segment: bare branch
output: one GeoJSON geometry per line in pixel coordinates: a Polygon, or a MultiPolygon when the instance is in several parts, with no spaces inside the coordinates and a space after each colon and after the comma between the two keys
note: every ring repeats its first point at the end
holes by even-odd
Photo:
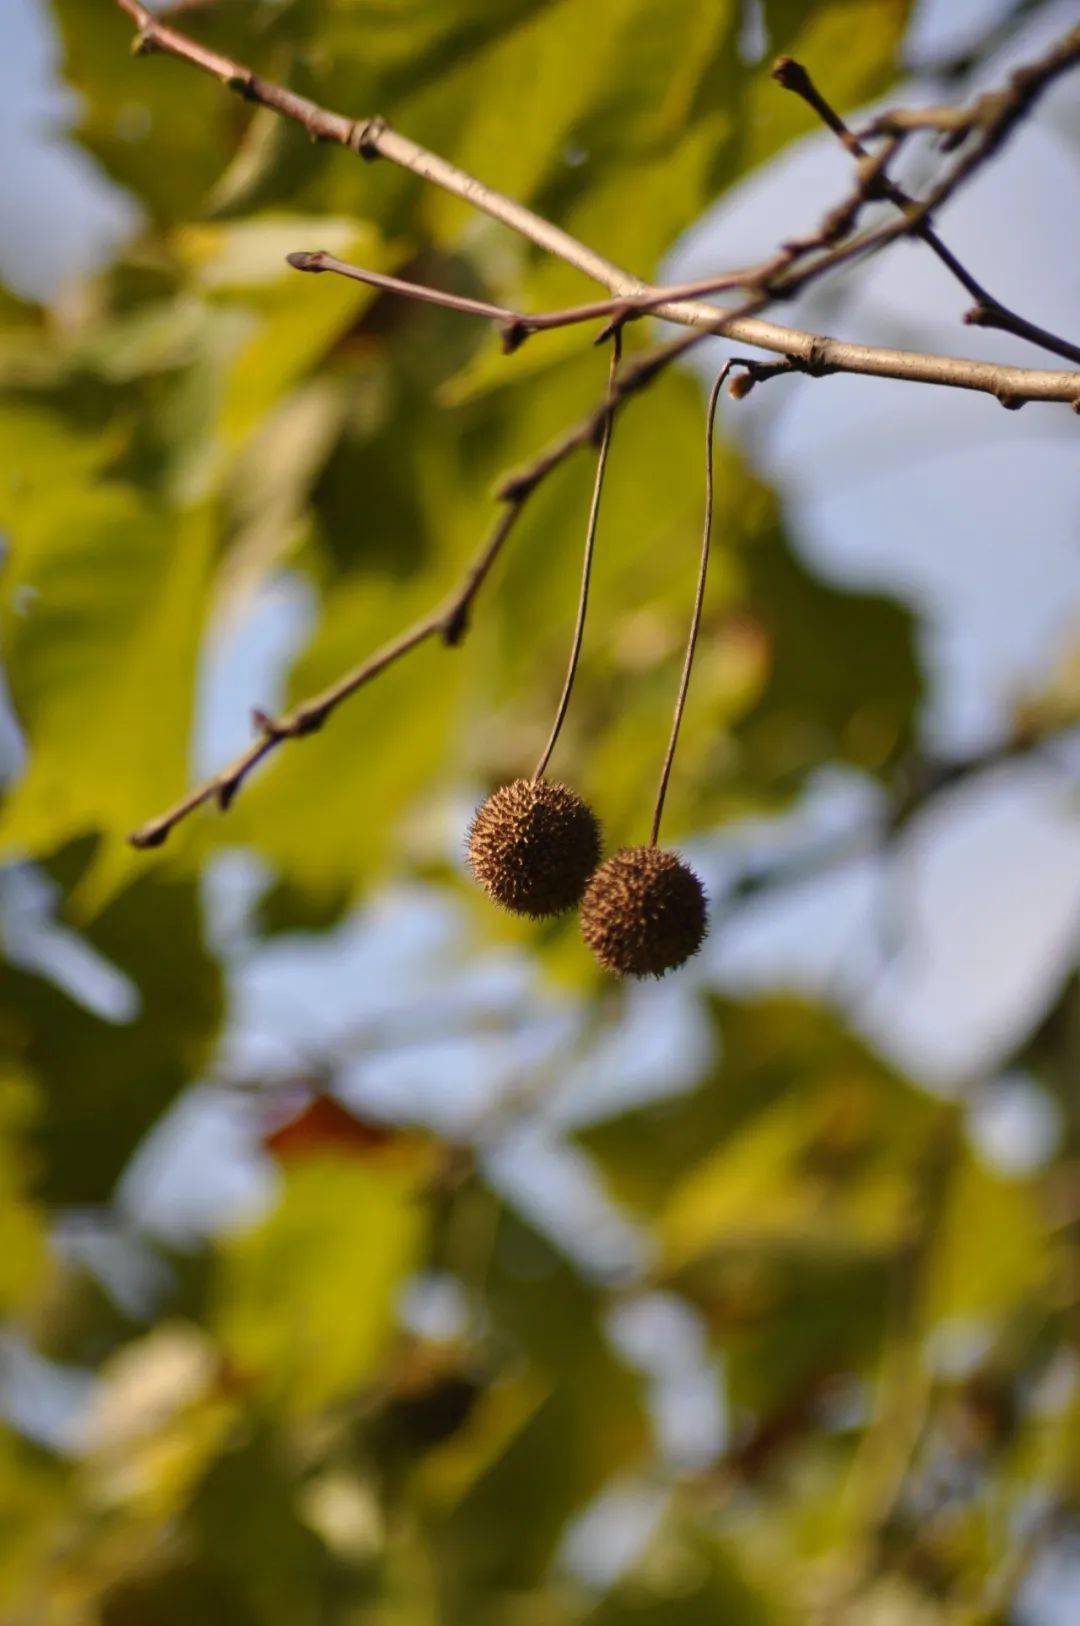
{"type": "Polygon", "coordinates": [[[292,269],[313,274],[330,272],[381,290],[395,293],[417,301],[506,324],[521,320],[517,313],[500,306],[415,283],[354,265],[339,259],[326,251],[294,251],[285,257],[292,269]]]}
{"type": "MultiPolygon", "coordinates": [[[[988,392],[1010,407],[1035,399],[1070,402],[1080,410],[1080,374],[1016,368],[848,343],[760,321],[756,314],[767,302],[792,295],[839,263],[877,250],[908,231],[928,239],[930,209],[955,189],[998,146],[1053,77],[1070,65],[1080,49],[1080,28],[1042,61],[1014,76],[1007,91],[981,101],[953,122],[954,147],[978,128],[978,141],[923,202],[915,204],[887,178],[886,166],[907,135],[904,127],[876,126],[855,137],[830,110],[821,114],[858,159],[856,189],[808,235],[788,241],[762,265],[665,290],[648,287],[550,223],[392,130],[380,117],[350,121],[260,77],[157,20],[138,0],[116,0],[138,26],[137,50],[166,52],[210,74],[241,95],[299,122],[315,139],[337,142],[367,158],[384,156],[473,204],[609,288],[613,297],[562,311],[527,315],[348,265],[323,252],[291,254],[290,264],[306,272],[332,271],[390,291],[500,323],[508,349],[535,331],[607,317],[603,338],[646,311],[683,324],[692,331],[639,357],[612,378],[606,398],[593,412],[498,488],[502,510],[452,598],[325,689],[276,718],[256,712],[257,738],[229,766],[129,837],[138,848],[162,844],[174,826],[209,800],[226,809],[247,777],[282,741],[314,733],[346,698],[419,645],[437,636],[452,647],[464,639],[473,603],[530,495],[545,478],[582,445],[606,445],[613,416],[625,400],[708,336],[725,335],[783,355],[776,365],[743,363],[752,382],[788,371],[865,373],[988,392]],[[864,204],[881,195],[892,199],[904,212],[896,225],[849,239],[864,204]],[[718,309],[693,297],[730,287],[745,288],[748,298],[735,310],[718,309]],[[880,138],[880,151],[868,153],[864,141],[880,138]]],[[[969,287],[975,282],[956,261],[950,267],[969,287]]]]}
{"type": "Polygon", "coordinates": [[[954,150],[976,131],[981,132],[979,142],[967,158],[961,179],[965,179],[992,154],[1053,82],[1080,61],[1080,25],[1076,25],[1038,59],[1013,71],[1006,88],[981,94],[967,108],[951,106],[913,109],[892,109],[874,118],[861,133],[862,139],[918,131],[936,131],[944,136],[946,151],[954,150]]]}
{"type": "MultiPolygon", "coordinates": [[[[681,325],[723,332],[735,340],[815,366],[821,364],[833,370],[988,392],[1011,405],[1033,400],[1080,403],[1080,376],[1074,373],[1012,368],[942,356],[856,344],[768,322],[745,310],[726,313],[694,297],[672,297],[671,291],[650,287],[566,232],[399,133],[378,116],[351,120],[254,74],[249,68],[201,45],[178,30],[158,21],[138,0],[116,0],[137,26],[136,50],[166,53],[216,78],[230,90],[299,123],[315,140],[338,143],[366,158],[384,157],[464,200],[609,289],[632,310],[646,310],[681,325]]],[[[851,253],[869,251],[880,244],[865,243],[851,253]]],[[[1024,91],[1028,105],[1038,89],[1024,91]]],[[[798,291],[791,285],[773,297],[798,291]]],[[[715,291],[717,279],[704,279],[715,291]]]]}
{"type": "Polygon", "coordinates": [[[174,827],[203,805],[212,801],[226,811],[249,774],[283,742],[315,733],[343,701],[421,644],[438,636],[448,648],[460,644],[466,636],[473,603],[498,558],[525,503],[541,483],[579,448],[605,441],[607,427],[620,406],[701,337],[691,333],[641,357],[612,381],[606,399],[577,425],[520,470],[503,481],[497,493],[502,510],[451,598],[327,687],[276,718],[258,710],[252,714],[259,736],[225,768],[186,795],[169,809],[137,828],[127,839],[140,850],[163,845],[174,827]]]}
{"type": "MultiPolygon", "coordinates": [[[[1010,332],[1067,359],[1080,363],[1080,347],[1029,321],[1007,307],[984,287],[945,244],[927,218],[915,224],[914,233],[930,247],[940,261],[975,300],[975,305],[966,313],[965,320],[970,324],[996,328],[1010,332]]],[[[829,103],[813,81],[805,66],[789,57],[781,57],[774,65],[772,75],[777,82],[806,101],[856,160],[864,160],[869,156],[867,148],[829,103]]],[[[877,191],[906,214],[916,207],[915,200],[883,172],[877,178],[877,191]]]]}

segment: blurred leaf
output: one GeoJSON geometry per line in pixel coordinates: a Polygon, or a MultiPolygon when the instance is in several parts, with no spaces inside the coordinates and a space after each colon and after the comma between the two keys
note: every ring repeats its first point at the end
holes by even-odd
{"type": "Polygon", "coordinates": [[[223,1380],[213,1348],[206,1336],[187,1324],[160,1324],[144,1337],[131,1341],[106,1362],[83,1425],[81,1441],[90,1500],[100,1507],[115,1510],[132,1519],[151,1522],[169,1520],[185,1511],[198,1483],[211,1467],[236,1424],[238,1409],[223,1380]]]}
{"type": "Polygon", "coordinates": [[[649,1105],[579,1132],[577,1138],[597,1162],[614,1196],[648,1218],[658,1244],[663,1280],[698,1305],[723,1356],[732,1401],[765,1415],[830,1376],[866,1367],[886,1331],[893,1258],[905,1247],[927,1138],[935,1122],[933,1106],[880,1061],[830,1013],[790,997],[716,1004],[720,1059],[707,1083],[689,1094],[649,1105]]]}
{"type": "Polygon", "coordinates": [[[0,1605],[11,1617],[33,1597],[47,1571],[56,1538],[64,1517],[69,1468],[18,1437],[9,1427],[0,1424],[0,1605]]]}
{"type": "Polygon", "coordinates": [[[141,863],[120,846],[129,829],[177,795],[185,786],[196,658],[207,597],[212,531],[205,511],[173,515],[155,507],[131,487],[107,484],[45,493],[17,523],[13,558],[7,570],[2,622],[12,699],[30,749],[28,768],[2,809],[0,839],[7,854],[48,855],[76,836],[101,831],[109,838],[101,859],[107,878],[89,889],[97,904],[141,863]]]}
{"type": "MultiPolygon", "coordinates": [[[[927,1114],[921,1098],[827,1011],[797,998],[765,997],[747,1001],[719,1000],[714,1005],[720,1057],[707,1081],[691,1092],[649,1104],[579,1131],[576,1138],[597,1162],[616,1199],[664,1224],[670,1221],[685,1191],[707,1193],[727,1157],[752,1159],[753,1136],[763,1135],[761,1176],[778,1178],[787,1199],[805,1211],[818,1198],[827,1206],[829,1178],[844,1180],[879,1165],[886,1174],[895,1155],[910,1149],[927,1114]],[[785,1180],[763,1155],[773,1141],[805,1158],[788,1172],[804,1182],[801,1197],[787,1192],[785,1180]]],[[[731,1219],[751,1229],[774,1224],[770,1208],[756,1204],[732,1205],[731,1219]]],[[[730,1188],[722,1177],[715,1179],[717,1229],[723,1233],[730,1188]]],[[[699,1235],[703,1242],[714,1233],[705,1208],[699,1235]]],[[[684,1248],[695,1231],[684,1232],[684,1248]]]]}
{"type": "Polygon", "coordinates": [[[527,1362],[524,1384],[503,1394],[516,1399],[495,1438],[501,1447],[486,1470],[455,1503],[439,1534],[440,1549],[456,1573],[450,1608],[462,1616],[484,1596],[538,1585],[567,1521],[587,1504],[614,1475],[638,1464],[647,1448],[648,1434],[640,1380],[618,1360],[598,1325],[598,1299],[531,1229],[507,1213],[501,1223],[487,1293],[494,1330],[527,1362]],[[548,1386],[547,1398],[540,1400],[538,1385],[548,1386]]]}
{"type": "Polygon", "coordinates": [[[772,652],[770,676],[759,701],[739,725],[749,778],[788,785],[805,774],[812,762],[841,759],[877,775],[895,765],[912,743],[924,686],[915,648],[913,614],[891,599],[830,585],[809,572],[776,528],[765,527],[740,558],[746,573],[746,601],[772,652]],[[859,681],[853,688],[850,673],[858,669],[859,681]]]}
{"type": "Polygon", "coordinates": [[[790,1430],[796,1437],[822,1429],[828,1384],[871,1373],[886,1344],[892,1293],[891,1258],[882,1251],[820,1242],[790,1234],[765,1243],[737,1241],[721,1244],[669,1278],[668,1285],[698,1307],[723,1363],[729,1401],[738,1419],[759,1418],[763,1432],[761,1442],[741,1440],[749,1466],[767,1469],[774,1446],[783,1446],[790,1430]]]}
{"type": "Polygon", "coordinates": [[[287,216],[271,216],[255,221],[189,230],[180,236],[180,251],[192,257],[200,283],[218,297],[248,295],[253,310],[250,333],[234,355],[222,402],[220,432],[227,446],[237,447],[275,404],[306,375],[372,300],[374,291],[360,283],[330,274],[302,274],[285,265],[285,254],[306,247],[325,248],[373,270],[387,269],[389,261],[374,230],[338,222],[287,216]]]}
{"type": "Polygon", "coordinates": [[[263,1147],[280,1162],[287,1164],[295,1160],[332,1153],[360,1158],[382,1151],[396,1143],[398,1148],[408,1143],[409,1138],[393,1128],[359,1118],[328,1096],[316,1094],[299,1110],[263,1137],[263,1147]]]}
{"type": "Polygon", "coordinates": [[[1023,695],[1015,707],[1016,725],[1019,732],[1036,737],[1044,733],[1075,728],[1080,722],[1080,630],[1065,644],[1042,686],[1023,695]]]}
{"type": "Polygon", "coordinates": [[[110,1020],[89,1010],[44,978],[0,963],[0,1040],[40,1089],[41,1105],[31,1136],[37,1186],[50,1203],[89,1204],[105,1201],[139,1140],[208,1059],[221,1011],[220,972],[202,945],[197,890],[191,881],[167,880],[157,873],[145,877],[115,897],[86,930],[87,943],[126,980],[135,1011],[127,1018],[110,1020]]]}
{"type": "Polygon", "coordinates": [[[253,1382],[275,1408],[300,1415],[348,1396],[375,1377],[391,1346],[396,1302],[407,1274],[417,1265],[424,1227],[415,1154],[398,1161],[392,1155],[377,1163],[327,1155],[291,1165],[284,1177],[280,1201],[269,1217],[250,1232],[222,1245],[218,1277],[216,1322],[225,1353],[245,1382],[253,1382]]]}
{"type": "MultiPolygon", "coordinates": [[[[196,210],[233,149],[238,107],[217,82],[179,67],[164,56],[139,57],[132,54],[133,25],[117,7],[88,8],[82,0],[53,0],[52,11],[61,36],[64,78],[82,93],[77,131],[82,145],[99,159],[113,179],[133,192],[152,215],[165,219],[196,210]]],[[[224,8],[205,8],[198,32],[229,50],[250,50],[253,38],[250,23],[260,7],[246,4],[224,8]]]]}
{"type": "Polygon", "coordinates": [[[498,1461],[550,1395],[550,1387],[537,1373],[522,1373],[496,1382],[483,1391],[468,1420],[451,1438],[428,1453],[416,1472],[415,1489],[423,1502],[443,1514],[455,1507],[471,1489],[498,1461]]]}
{"type": "Polygon", "coordinates": [[[199,1543],[201,1563],[216,1580],[223,1598],[235,1599],[233,1606],[245,1619],[283,1626],[318,1626],[326,1618],[325,1601],[336,1576],[328,1552],[298,1515],[296,1473],[281,1440],[268,1431],[255,1434],[241,1449],[227,1453],[213,1467],[201,1487],[193,1509],[193,1523],[199,1543]]]}
{"type": "Polygon", "coordinates": [[[1044,1299],[1049,1285],[1050,1264],[1046,1218],[1040,1211],[1040,1195],[1031,1181],[1003,1177],[970,1152],[962,1160],[953,1181],[927,1280],[925,1314],[929,1325],[941,1320],[960,1322],[1001,1321],[1044,1299]]]}
{"type": "Polygon", "coordinates": [[[617,1585],[595,1612],[588,1614],[589,1626],[691,1626],[776,1626],[794,1619],[789,1600],[768,1595],[741,1570],[736,1551],[707,1536],[687,1520],[684,1528],[672,1518],[666,1521],[632,1574],[617,1585]]]}
{"type": "MultiPolygon", "coordinates": [[[[9,1312],[22,1306],[30,1297],[46,1266],[45,1238],[39,1214],[26,1198],[31,1172],[21,1139],[33,1123],[36,1110],[36,1095],[27,1080],[0,1067],[0,1311],[9,1312]]],[[[0,1019],[0,1047],[3,1040],[3,1025],[0,1019]]]]}

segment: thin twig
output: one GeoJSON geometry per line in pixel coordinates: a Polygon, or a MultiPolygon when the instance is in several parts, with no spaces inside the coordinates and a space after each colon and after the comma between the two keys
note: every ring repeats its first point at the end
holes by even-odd
{"type": "Polygon", "coordinates": [[[967,151],[924,198],[908,209],[905,219],[880,229],[873,237],[874,245],[881,245],[912,232],[977,172],[1000,148],[1041,97],[1060,76],[1080,62],[1080,28],[1078,24],[1034,62],[1015,70],[1005,88],[982,95],[968,108],[893,110],[873,119],[857,136],[863,142],[876,139],[899,140],[919,130],[935,130],[943,135],[942,149],[952,152],[963,145],[976,130],[980,133],[967,151]]]}
{"type": "MultiPolygon", "coordinates": [[[[268,81],[157,20],[138,0],[116,0],[138,27],[136,50],[166,52],[216,77],[230,89],[301,124],[314,139],[337,142],[367,158],[383,156],[464,199],[611,289],[613,299],[531,317],[356,268],[322,254],[292,256],[291,264],[308,271],[333,270],[379,286],[502,323],[508,348],[532,331],[606,315],[611,319],[601,338],[648,309],[693,331],[640,357],[611,381],[607,400],[529,465],[503,482],[498,494],[504,508],[453,598],[326,689],[276,719],[256,712],[259,738],[225,769],[130,837],[137,847],[158,846],[181,819],[211,798],[226,808],[247,776],[283,740],[315,732],[342,701],[408,652],[438,634],[450,646],[464,638],[472,602],[498,556],[525,501],[540,482],[579,446],[604,439],[620,402],[708,336],[722,334],[780,353],[787,359],[771,372],[799,369],[813,374],[846,371],[987,391],[1010,407],[1035,399],[1070,402],[1080,410],[1080,376],[857,345],[760,321],[756,313],[770,300],[789,297],[838,263],[875,251],[905,232],[918,231],[932,209],[996,149],[1049,82],[1076,59],[1080,28],[1039,62],[1015,75],[1009,88],[952,121],[959,140],[979,127],[981,139],[921,204],[913,205],[894,226],[845,243],[863,205],[888,185],[885,166],[906,135],[904,127],[871,127],[862,139],[883,138],[880,152],[860,157],[855,191],[808,236],[790,241],[762,265],[666,290],[650,288],[560,229],[390,129],[382,119],[349,120],[268,81]],[[692,289],[696,294],[733,286],[747,288],[748,298],[734,311],[671,296],[692,289]],[[822,249],[813,263],[795,270],[801,260],[822,249]]],[[[711,520],[712,430],[719,379],[709,406],[708,511],[695,619],[654,824],[655,839],[686,693],[703,591],[711,520]]]]}
{"type": "Polygon", "coordinates": [[[600,504],[613,424],[613,412],[610,408],[621,351],[621,335],[617,331],[612,338],[607,400],[609,408],[605,416],[597,457],[595,477],[586,527],[581,580],[575,627],[563,688],[549,738],[534,771],[534,782],[541,779],[548,765],[558,739],[569,705],[583,641],[600,504]]]}
{"type": "Polygon", "coordinates": [[[709,395],[706,413],[705,467],[705,504],[699,568],[689,634],[669,741],[661,772],[650,834],[650,845],[655,846],[658,841],[660,825],[687,697],[696,646],[701,624],[712,532],[714,501],[714,452],[713,445],[716,410],[721,389],[734,363],[728,361],[715,380],[709,395]]]}
{"type": "Polygon", "coordinates": [[[381,290],[405,296],[415,301],[424,302],[465,314],[481,317],[503,324],[520,320],[518,313],[490,303],[459,295],[356,266],[322,250],[293,252],[286,255],[286,261],[293,269],[314,274],[330,272],[381,290]]]}
{"type": "Polygon", "coordinates": [[[129,843],[140,849],[160,846],[174,827],[196,809],[212,800],[226,811],[249,774],[284,741],[316,733],[335,709],[352,694],[428,639],[439,635],[447,646],[455,646],[465,637],[471,605],[509,535],[524,502],[524,497],[508,501],[448,605],[426,616],[326,688],[276,718],[257,710],[252,715],[260,736],[221,771],[200,785],[171,807],[130,834],[129,843]]]}
{"type": "MultiPolygon", "coordinates": [[[[837,373],[861,373],[992,394],[1004,407],[1015,408],[1035,400],[1065,402],[1080,412],[1080,374],[1052,372],[877,347],[873,348],[785,328],[792,347],[784,360],[759,375],[763,377],[794,369],[818,378],[837,373]]],[[[658,310],[668,293],[660,290],[630,298],[623,296],[548,312],[524,313],[469,300],[341,262],[309,265],[310,253],[287,257],[300,270],[331,270],[403,295],[497,321],[506,350],[513,350],[530,334],[606,317],[610,319],[596,342],[606,339],[626,321],[658,310]]],[[[767,261],[748,269],[680,285],[700,292],[764,282],[772,293],[758,292],[733,311],[702,307],[711,312],[709,322],[694,323],[699,338],[742,334],[752,313],[764,307],[770,297],[784,297],[785,285],[769,278],[792,261],[791,244],[767,261]]],[[[800,286],[830,267],[818,262],[800,281],[800,286]]],[[[794,245],[801,255],[812,238],[804,237],[794,245]]],[[[827,235],[838,210],[831,210],[823,229],[827,235]]]]}
{"type": "Polygon", "coordinates": [[[1034,103],[1054,81],[1080,60],[1080,25],[1076,25],[1034,62],[1017,68],[1004,88],[983,93],[967,107],[907,108],[891,109],[875,117],[860,134],[865,138],[879,135],[925,131],[937,132],[945,137],[946,150],[953,150],[977,129],[983,131],[983,139],[968,160],[976,167],[992,155],[1017,122],[1027,115],[1034,103]]]}
{"type": "Polygon", "coordinates": [[[466,638],[471,608],[527,500],[544,480],[580,447],[596,444],[622,404],[679,355],[700,339],[699,334],[688,334],[661,348],[643,355],[612,380],[607,398],[577,425],[521,469],[505,479],[495,495],[504,507],[448,603],[421,619],[331,685],[276,718],[258,710],[253,714],[259,737],[222,770],[197,787],[162,814],[146,822],[128,837],[137,849],[161,846],[176,825],[211,800],[225,811],[250,773],[284,741],[315,733],[343,701],[419,645],[437,636],[450,648],[458,645],[466,638]]]}
{"type": "MultiPolygon", "coordinates": [[[[903,116],[903,111],[882,115],[855,136],[862,147],[870,140],[883,142],[880,151],[857,159],[857,183],[852,197],[833,212],[833,246],[808,265],[779,278],[767,277],[767,291],[772,299],[795,297],[811,281],[846,263],[874,254],[903,236],[915,234],[941,204],[953,196],[1001,146],[1054,80],[1080,60],[1080,30],[1078,26],[1036,61],[1014,73],[1005,89],[982,96],[968,109],[937,110],[929,119],[917,113],[912,120],[903,116]],[[976,129],[978,137],[921,201],[910,200],[899,220],[889,222],[857,238],[842,240],[852,229],[863,204],[886,194],[888,164],[909,135],[919,128],[936,128],[948,132],[942,144],[948,152],[963,146],[976,129]]],[[[784,245],[782,252],[794,263],[827,240],[828,216],[816,235],[784,245]]],[[[1007,391],[997,397],[1008,407],[1024,405],[1024,398],[1011,396],[1007,391]]]]}
{"type": "Polygon", "coordinates": [[[724,313],[700,300],[671,298],[665,290],[652,288],[558,227],[392,129],[382,118],[350,119],[323,108],[304,97],[255,75],[252,70],[157,20],[138,0],[115,0],[137,27],[136,50],[166,53],[215,78],[233,92],[299,123],[313,139],[340,144],[368,159],[383,157],[462,199],[607,288],[622,301],[645,301],[657,315],[685,326],[712,329],[723,319],[726,334],[737,341],[833,370],[984,391],[1011,405],[1033,400],[1080,403],[1080,377],[1071,372],[1023,369],[843,341],[769,322],[743,311],[724,313]]]}
{"type": "MultiPolygon", "coordinates": [[[[946,245],[928,219],[923,218],[914,228],[914,234],[923,241],[976,302],[964,316],[967,323],[1008,331],[1069,360],[1080,362],[1080,347],[1028,320],[1006,306],[985,288],[946,245]]],[[[778,59],[772,70],[772,77],[784,88],[800,96],[833,132],[853,158],[863,161],[869,157],[868,149],[822,94],[804,65],[785,55],[778,59]]],[[[916,206],[914,198],[885,174],[880,174],[876,182],[879,193],[906,214],[916,206]]]]}
{"type": "Polygon", "coordinates": [[[296,270],[313,273],[330,272],[400,296],[492,321],[498,324],[506,351],[514,351],[531,335],[607,318],[610,326],[598,336],[598,343],[610,337],[615,327],[634,317],[645,315],[669,298],[703,295],[747,286],[758,279],[759,267],[724,273],[665,288],[662,292],[633,297],[619,295],[536,313],[518,311],[388,275],[347,262],[323,250],[290,252],[285,259],[296,270]]]}

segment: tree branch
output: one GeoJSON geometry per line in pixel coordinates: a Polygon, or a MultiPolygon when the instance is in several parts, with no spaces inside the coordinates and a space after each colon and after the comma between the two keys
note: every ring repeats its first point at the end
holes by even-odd
{"type": "MultiPolygon", "coordinates": [[[[944,266],[975,300],[975,305],[965,314],[965,321],[971,324],[1008,331],[1067,359],[1080,363],[1080,347],[1029,321],[1007,307],[984,287],[945,244],[928,219],[923,218],[914,226],[914,234],[924,241],[944,266]]],[[[868,150],[819,90],[804,65],[787,56],[778,59],[772,70],[772,77],[786,89],[800,96],[835,134],[850,154],[857,160],[868,159],[868,150]]],[[[917,206],[914,199],[883,172],[877,179],[877,191],[906,215],[917,206]]]]}
{"type": "Polygon", "coordinates": [[[529,497],[547,477],[581,447],[599,443],[619,407],[700,337],[693,333],[640,357],[613,380],[603,402],[526,466],[504,480],[496,493],[503,508],[451,598],[334,682],[276,718],[256,709],[252,716],[259,736],[227,766],[129,835],[130,844],[142,850],[162,845],[176,825],[211,800],[223,811],[228,808],[249,774],[283,742],[315,733],[343,701],[425,641],[439,636],[448,648],[461,644],[467,633],[472,606],[529,497]]]}
{"type": "MultiPolygon", "coordinates": [[[[255,75],[248,67],[203,46],[180,31],[158,21],[138,0],[115,0],[137,26],[135,50],[168,54],[214,77],[232,91],[299,123],[313,139],[340,144],[366,158],[384,157],[467,202],[596,281],[637,310],[649,309],[660,317],[687,326],[723,332],[737,341],[777,353],[815,367],[986,392],[1013,406],[1036,400],[1080,404],[1080,374],[1003,366],[848,342],[768,322],[744,311],[724,312],[693,298],[673,298],[670,292],[644,283],[558,227],[392,129],[378,116],[353,120],[320,107],[308,99],[255,75]]],[[[970,129],[974,114],[967,113],[965,129],[970,129]]],[[[1025,90],[1029,103],[1037,90],[1025,90]]]]}
{"type": "Polygon", "coordinates": [[[913,204],[885,177],[886,164],[905,138],[904,129],[872,128],[866,136],[883,137],[881,152],[870,154],[859,144],[857,182],[853,195],[829,212],[813,234],[789,241],[759,266],[671,289],[656,289],[642,283],[553,225],[389,128],[380,117],[351,121],[266,80],[157,20],[138,0],[116,0],[138,27],[136,50],[166,52],[210,74],[240,94],[299,122],[314,139],[337,142],[367,158],[383,156],[466,200],[608,287],[615,297],[562,311],[526,315],[486,302],[445,293],[351,266],[321,252],[289,255],[293,267],[310,272],[330,271],[499,323],[510,349],[533,331],[608,316],[603,337],[646,310],[691,328],[690,333],[640,356],[612,379],[608,394],[599,407],[498,488],[503,509],[452,598],[332,684],[276,718],[256,711],[257,739],[229,765],[129,837],[140,848],[161,845],[175,825],[209,800],[227,809],[249,773],[283,741],[316,732],[340,703],[407,653],[435,636],[454,646],[465,637],[472,605],[524,506],[538,485],[581,445],[602,443],[622,402],[706,337],[722,334],[779,353],[786,359],[773,367],[748,365],[752,381],[795,369],[817,374],[844,370],[990,392],[1009,407],[1034,399],[1067,401],[1080,411],[1080,374],[1016,368],[853,344],[764,322],[755,313],[771,299],[789,297],[837,263],[876,250],[906,231],[926,235],[930,208],[959,184],[1003,139],[1054,76],[1075,60],[1069,38],[1043,61],[1020,73],[991,104],[986,97],[952,127],[960,139],[980,127],[980,141],[922,204],[913,204]],[[890,228],[845,242],[865,202],[882,195],[903,198],[904,217],[890,228]],[[716,291],[725,287],[746,287],[749,296],[739,308],[725,311],[683,296],[716,291]],[[792,268],[820,249],[825,249],[808,267],[792,268]]]}

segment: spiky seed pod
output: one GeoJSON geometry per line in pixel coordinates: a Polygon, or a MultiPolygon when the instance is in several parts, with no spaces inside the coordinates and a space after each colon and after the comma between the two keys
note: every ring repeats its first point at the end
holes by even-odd
{"type": "Polygon", "coordinates": [[[620,850],[595,871],[586,889],[580,914],[584,940],[603,965],[619,975],[659,977],[681,965],[699,950],[707,932],[707,907],[705,891],[699,878],[676,854],[649,845],[620,850]]]}
{"type": "Polygon", "coordinates": [[[597,819],[585,802],[565,785],[523,778],[497,789],[476,812],[468,836],[468,859],[473,875],[493,900],[512,912],[538,918],[556,915],[576,905],[600,856],[600,832],[597,819]]]}

